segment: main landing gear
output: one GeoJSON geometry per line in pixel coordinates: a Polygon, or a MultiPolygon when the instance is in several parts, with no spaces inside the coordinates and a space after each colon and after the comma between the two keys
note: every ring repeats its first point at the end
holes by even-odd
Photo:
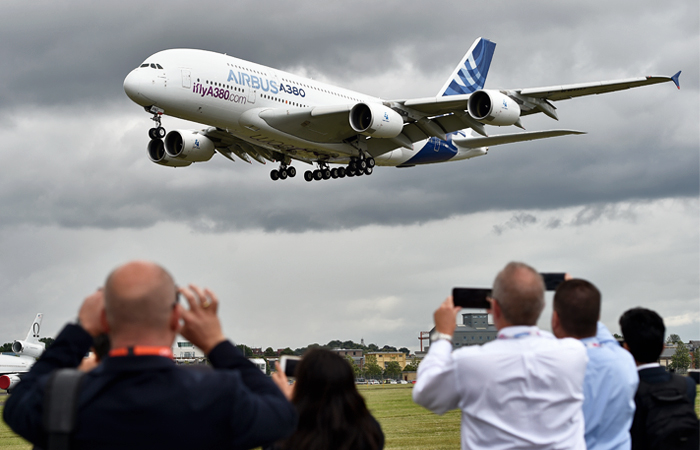
{"type": "Polygon", "coordinates": [[[283,164],[279,169],[274,169],[270,172],[270,176],[273,181],[279,180],[284,180],[288,177],[293,178],[296,174],[296,169],[290,165],[289,167],[283,164]]]}
{"type": "Polygon", "coordinates": [[[306,171],[304,174],[304,179],[309,182],[316,180],[316,181],[340,178],[367,175],[372,175],[375,164],[375,160],[371,157],[363,158],[352,158],[348,166],[330,169],[329,170],[327,162],[319,162],[319,169],[312,171],[306,171]]]}

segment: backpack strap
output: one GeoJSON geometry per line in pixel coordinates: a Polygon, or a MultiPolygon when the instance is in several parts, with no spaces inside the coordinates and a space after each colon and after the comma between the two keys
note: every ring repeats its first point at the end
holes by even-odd
{"type": "Polygon", "coordinates": [[[75,423],[80,383],[85,373],[76,369],[65,368],[56,370],[50,377],[47,383],[45,392],[43,420],[45,430],[48,432],[48,450],[69,450],[69,437],[75,427],[75,423]]]}

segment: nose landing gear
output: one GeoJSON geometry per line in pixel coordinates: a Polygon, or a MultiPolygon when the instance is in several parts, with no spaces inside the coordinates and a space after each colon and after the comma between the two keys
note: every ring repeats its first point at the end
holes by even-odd
{"type": "Polygon", "coordinates": [[[150,118],[155,122],[156,126],[149,129],[148,134],[150,139],[155,140],[162,140],[166,134],[166,130],[162,127],[161,120],[164,110],[155,106],[146,107],[146,111],[152,113],[153,117],[150,118]]]}

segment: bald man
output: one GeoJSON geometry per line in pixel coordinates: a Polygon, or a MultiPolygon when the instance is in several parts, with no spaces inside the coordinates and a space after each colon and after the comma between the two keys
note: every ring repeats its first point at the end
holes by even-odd
{"type": "Polygon", "coordinates": [[[585,347],[575,339],[556,339],[552,334],[537,328],[536,323],[544,307],[544,283],[542,278],[531,266],[512,261],[497,276],[493,285],[490,314],[498,331],[497,339],[480,346],[462,347],[453,351],[452,342],[459,307],[454,307],[452,297],[448,297],[434,313],[435,331],[431,335],[431,343],[428,353],[419,366],[413,397],[415,402],[439,414],[454,409],[462,410],[461,439],[463,449],[508,448],[585,450],[583,415],[581,409],[583,398],[583,382],[587,359],[585,347]]]}
{"type": "Polygon", "coordinates": [[[4,419],[13,430],[39,447],[46,448],[48,436],[42,426],[44,393],[48,378],[55,369],[77,367],[97,336],[104,333],[109,335],[112,347],[108,357],[95,369],[84,376],[78,397],[76,425],[71,440],[71,448],[133,448],[202,449],[219,448],[244,449],[262,446],[287,436],[293,431],[296,423],[296,412],[277,387],[224,336],[217,315],[218,299],[212,291],[194,286],[178,289],[167,271],[152,262],[134,261],[117,268],[107,278],[104,288],[87,297],[80,308],[77,324],[68,324],[12,393],[5,406],[4,419]],[[178,332],[208,355],[214,370],[194,370],[177,366],[173,361],[171,347],[178,332]],[[176,300],[182,293],[190,308],[184,309],[176,300]]]}

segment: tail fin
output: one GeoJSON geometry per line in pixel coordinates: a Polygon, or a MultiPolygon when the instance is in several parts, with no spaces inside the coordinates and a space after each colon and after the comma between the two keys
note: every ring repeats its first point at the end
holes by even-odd
{"type": "Polygon", "coordinates": [[[43,317],[43,313],[38,313],[29,329],[25,342],[32,343],[39,343],[39,336],[41,324],[43,317]]]}
{"type": "Polygon", "coordinates": [[[496,44],[486,39],[478,38],[467,52],[443,87],[438,94],[438,97],[456,95],[469,94],[483,88],[484,86],[493,55],[495,50],[496,44]]]}

